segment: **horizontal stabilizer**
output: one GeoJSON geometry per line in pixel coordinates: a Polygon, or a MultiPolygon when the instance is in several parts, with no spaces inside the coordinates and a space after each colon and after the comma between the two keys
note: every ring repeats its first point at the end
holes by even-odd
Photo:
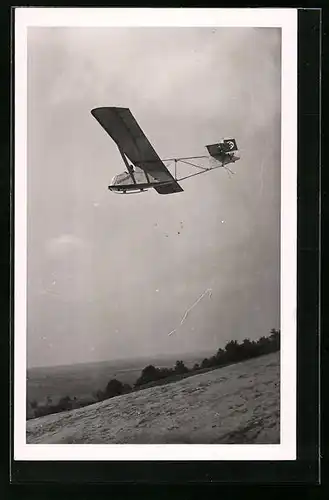
{"type": "Polygon", "coordinates": [[[210,155],[214,157],[233,152],[238,150],[237,146],[236,141],[235,139],[224,139],[224,140],[218,143],[209,145],[206,146],[210,155]]]}

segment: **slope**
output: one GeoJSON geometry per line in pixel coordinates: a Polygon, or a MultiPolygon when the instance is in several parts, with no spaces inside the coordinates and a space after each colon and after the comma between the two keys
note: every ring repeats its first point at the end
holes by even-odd
{"type": "Polygon", "coordinates": [[[279,423],[280,409],[280,357],[278,352],[201,374],[167,385],[154,387],[120,396],[84,408],[38,418],[27,422],[27,442],[48,444],[101,443],[131,444],[164,443],[168,444],[251,443],[277,444],[280,439],[279,423]]]}

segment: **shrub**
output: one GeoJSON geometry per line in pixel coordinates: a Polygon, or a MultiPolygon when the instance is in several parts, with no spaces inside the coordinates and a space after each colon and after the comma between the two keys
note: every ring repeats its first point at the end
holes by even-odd
{"type": "Polygon", "coordinates": [[[183,361],[181,360],[177,360],[175,366],[174,371],[178,374],[183,374],[188,372],[189,371],[187,367],[185,366],[183,361]]]}
{"type": "Polygon", "coordinates": [[[123,390],[123,386],[122,382],[116,379],[113,379],[109,381],[105,390],[105,398],[111,398],[122,394],[124,389],[123,390]]]}
{"type": "Polygon", "coordinates": [[[202,362],[201,363],[201,367],[202,369],[210,367],[209,366],[209,362],[208,358],[204,358],[202,362]]]}
{"type": "Polygon", "coordinates": [[[123,385],[123,393],[128,393],[132,391],[132,388],[129,384],[125,383],[123,385]]]}
{"type": "Polygon", "coordinates": [[[96,399],[99,401],[103,401],[105,399],[105,395],[103,391],[99,390],[96,393],[96,399]]]}
{"type": "Polygon", "coordinates": [[[141,375],[137,380],[134,386],[138,386],[152,381],[158,380],[159,376],[159,370],[152,365],[147,365],[142,371],[141,375]]]}
{"type": "Polygon", "coordinates": [[[243,350],[236,340],[231,340],[233,341],[228,342],[225,347],[226,355],[227,360],[232,362],[235,361],[239,361],[243,359],[244,359],[244,355],[243,350]]]}
{"type": "Polygon", "coordinates": [[[66,397],[61,398],[57,406],[56,404],[53,408],[57,408],[57,411],[65,411],[70,409],[71,407],[71,400],[69,396],[64,396],[66,397]]]}

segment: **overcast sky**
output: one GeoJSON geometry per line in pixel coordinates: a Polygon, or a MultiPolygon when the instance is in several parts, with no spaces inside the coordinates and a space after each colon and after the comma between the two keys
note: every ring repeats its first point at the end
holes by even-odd
{"type": "Polygon", "coordinates": [[[279,29],[225,28],[29,28],[28,35],[28,366],[51,365],[139,356],[216,350],[232,339],[257,338],[280,326],[280,122],[281,38],[279,29]],[[107,187],[112,177],[125,169],[115,144],[89,112],[100,105],[129,107],[160,157],[206,155],[205,146],[223,137],[236,137],[242,159],[233,166],[234,176],[221,169],[182,182],[183,192],[162,197],[153,190],[140,195],[124,196],[109,192],[107,187]],[[201,300],[174,334],[167,336],[180,322],[185,312],[208,288],[213,291],[201,300]]]}

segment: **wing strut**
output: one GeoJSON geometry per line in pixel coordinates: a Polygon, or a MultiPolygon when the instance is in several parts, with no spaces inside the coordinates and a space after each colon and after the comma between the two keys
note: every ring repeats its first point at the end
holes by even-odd
{"type": "Polygon", "coordinates": [[[118,147],[119,151],[125,164],[130,175],[132,179],[134,184],[136,184],[136,180],[134,176],[133,170],[131,166],[127,160],[126,155],[125,157],[124,153],[118,145],[118,147]]]}

